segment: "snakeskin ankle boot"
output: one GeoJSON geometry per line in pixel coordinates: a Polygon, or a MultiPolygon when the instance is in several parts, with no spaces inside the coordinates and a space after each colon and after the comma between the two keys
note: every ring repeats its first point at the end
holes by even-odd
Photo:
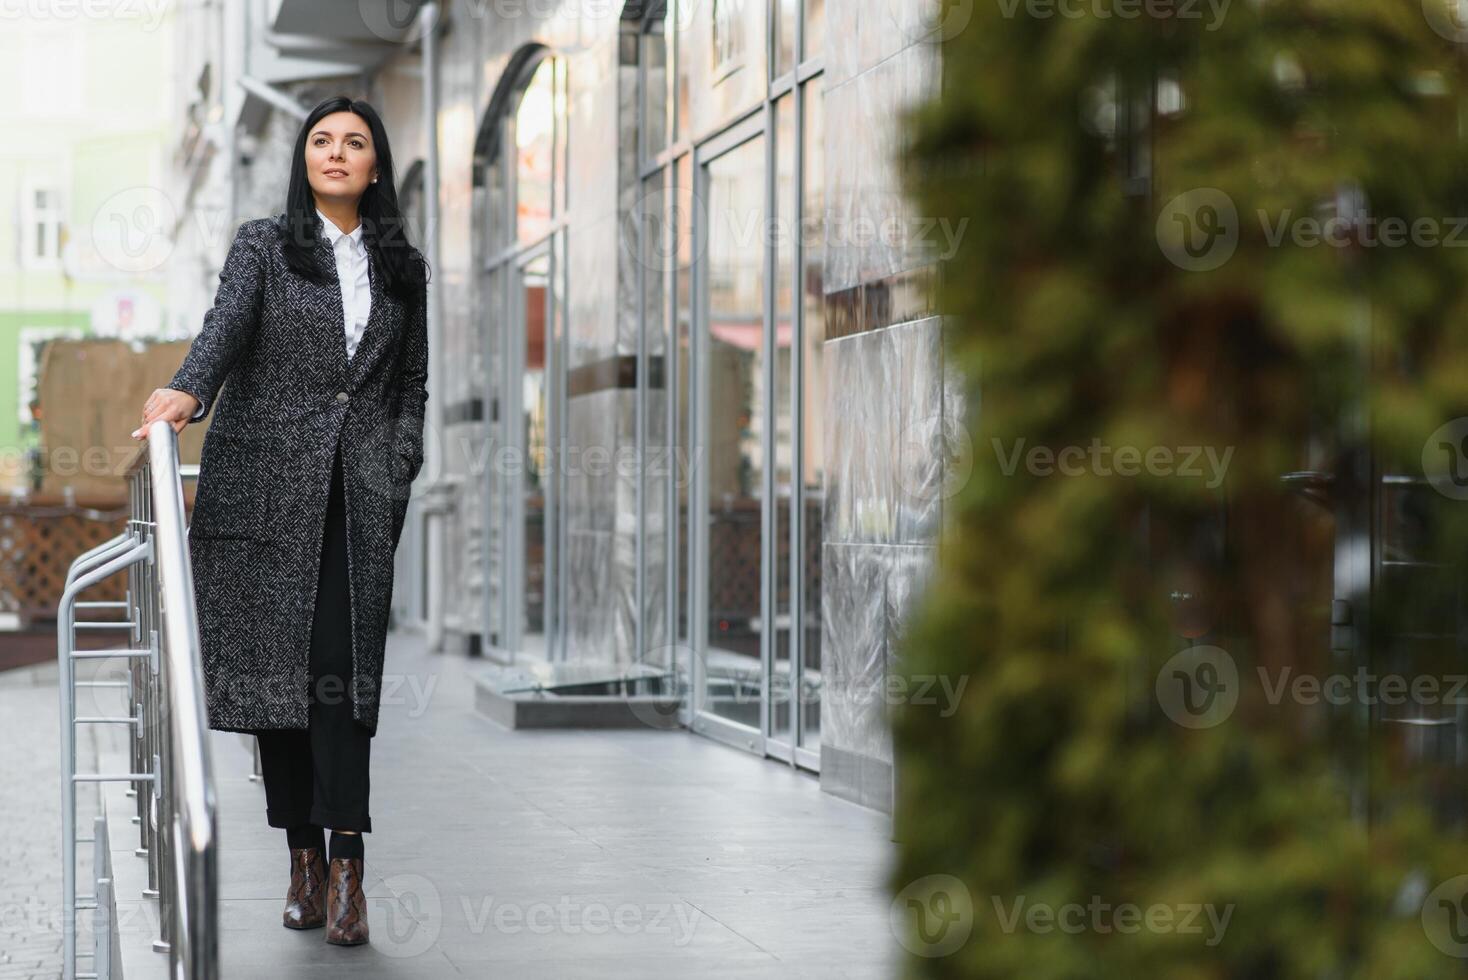
{"type": "Polygon", "coordinates": [[[320,848],[290,849],[291,861],[291,877],[283,917],[283,926],[295,929],[308,929],[322,927],[325,923],[327,879],[326,861],[320,848]]]}
{"type": "Polygon", "coordinates": [[[326,896],[327,942],[339,945],[354,945],[368,942],[369,936],[367,910],[363,884],[363,858],[337,858],[330,860],[326,896]]]}

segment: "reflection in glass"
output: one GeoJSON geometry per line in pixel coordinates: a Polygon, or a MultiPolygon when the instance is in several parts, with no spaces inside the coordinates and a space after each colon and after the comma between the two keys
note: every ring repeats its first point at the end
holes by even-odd
{"type": "Polygon", "coordinates": [[[668,45],[666,34],[666,16],[658,16],[647,20],[641,39],[641,63],[643,67],[642,91],[644,103],[644,158],[651,159],[666,147],[670,131],[669,118],[671,100],[669,96],[668,45]]]}
{"type": "Polygon", "coordinates": [[[773,663],[770,681],[771,737],[787,745],[792,739],[792,590],[791,583],[793,472],[793,371],[791,343],[794,331],[797,242],[796,198],[797,186],[796,157],[798,131],[794,95],[789,93],[776,104],[776,224],[770,237],[775,251],[774,426],[774,551],[772,571],[774,579],[773,663]]]}
{"type": "Polygon", "coordinates": [[[799,0],[774,0],[776,8],[774,13],[775,49],[775,60],[771,72],[772,78],[777,78],[788,73],[794,69],[796,60],[797,28],[797,19],[799,11],[799,0]]]}
{"type": "Polygon", "coordinates": [[[666,170],[658,170],[644,181],[641,199],[645,212],[640,216],[643,288],[642,311],[645,332],[646,362],[645,383],[639,385],[644,402],[645,444],[648,448],[638,474],[641,482],[644,574],[643,645],[640,660],[659,667],[670,667],[674,661],[666,634],[668,467],[662,451],[667,445],[667,391],[664,381],[667,350],[666,231],[668,225],[665,198],[666,170]]]}
{"type": "MultiPolygon", "coordinates": [[[[677,512],[675,550],[676,583],[675,602],[678,640],[683,649],[691,648],[689,581],[690,518],[692,513],[689,496],[692,476],[692,449],[690,403],[690,343],[692,324],[692,157],[685,155],[679,159],[674,170],[674,215],[671,224],[677,239],[674,245],[676,255],[675,280],[675,347],[672,367],[676,377],[676,390],[674,401],[672,474],[677,512]]],[[[687,677],[681,677],[679,692],[689,698],[691,682],[687,677]]],[[[680,670],[686,666],[680,658],[680,670]]]]}
{"type": "MultiPolygon", "coordinates": [[[[561,561],[566,480],[565,468],[557,464],[566,439],[566,389],[564,365],[564,352],[566,348],[566,300],[567,236],[564,231],[552,236],[549,257],[552,273],[548,294],[546,367],[547,373],[546,398],[550,407],[547,440],[549,460],[546,470],[549,474],[546,537],[547,563],[546,610],[547,657],[566,661],[567,616],[566,605],[561,599],[567,592],[565,561],[561,561]]],[[[564,194],[565,179],[562,175],[558,180],[558,194],[564,194]]],[[[563,175],[567,172],[563,166],[557,173],[563,175]]]]}
{"type": "Polygon", "coordinates": [[[825,47],[826,21],[825,14],[825,0],[805,0],[804,59],[816,58],[823,54],[825,47]]]}
{"type": "Polygon", "coordinates": [[[699,0],[669,0],[668,7],[671,27],[679,32],[674,42],[673,62],[675,79],[674,86],[675,110],[673,114],[675,138],[682,139],[687,135],[691,109],[691,58],[687,55],[691,48],[690,42],[692,17],[690,8],[699,0]]]}
{"type": "Polygon", "coordinates": [[[763,438],[762,391],[764,316],[763,235],[765,174],[763,139],[746,143],[708,165],[707,323],[702,340],[706,350],[707,389],[704,395],[708,438],[703,464],[708,480],[708,633],[704,662],[704,710],[758,728],[761,690],[761,615],[763,438]]]}
{"type": "Polygon", "coordinates": [[[557,601],[557,502],[561,489],[556,480],[555,451],[561,440],[553,407],[565,397],[555,369],[557,345],[564,342],[564,284],[565,228],[552,234],[566,207],[567,110],[565,60],[548,57],[526,68],[520,95],[497,120],[493,159],[486,168],[483,211],[474,216],[481,249],[491,264],[485,269],[483,321],[473,325],[484,332],[485,344],[465,362],[445,365],[449,378],[460,372],[472,379],[489,376],[488,363],[496,366],[493,383],[482,393],[487,403],[500,406],[493,424],[497,441],[525,452],[512,466],[488,467],[471,492],[488,514],[483,541],[471,540],[456,581],[463,581],[466,595],[484,596],[483,614],[490,645],[506,656],[547,658],[564,650],[564,616],[557,601]]]}
{"type": "MultiPolygon", "coordinates": [[[[501,254],[512,240],[515,226],[511,184],[513,179],[512,172],[515,162],[510,154],[501,152],[487,171],[483,214],[479,229],[485,256],[495,256],[501,254]]],[[[513,115],[506,114],[499,124],[501,147],[513,141],[513,115]]],[[[503,299],[504,293],[497,292],[492,295],[503,299]]]]}
{"type": "Polygon", "coordinates": [[[534,243],[549,233],[552,215],[552,190],[555,174],[554,164],[557,133],[557,109],[554,60],[547,58],[540,64],[524,94],[516,116],[515,129],[516,161],[516,212],[519,241],[522,245],[534,243]]]}
{"type": "Polygon", "coordinates": [[[802,566],[804,575],[802,620],[801,745],[815,750],[820,742],[822,603],[822,557],[824,494],[825,485],[823,431],[826,405],[824,352],[825,328],[824,271],[825,249],[824,117],[822,80],[818,78],[804,87],[804,195],[802,221],[804,317],[802,327],[802,429],[803,545],[802,566]]]}
{"type": "Polygon", "coordinates": [[[522,482],[525,550],[523,570],[524,603],[522,624],[526,652],[541,654],[544,646],[547,551],[546,517],[547,435],[548,401],[546,387],[547,292],[549,284],[550,257],[542,253],[520,269],[521,311],[525,342],[522,388],[522,435],[525,448],[522,482]]]}
{"type": "Polygon", "coordinates": [[[570,201],[569,160],[568,94],[567,63],[566,59],[555,59],[553,109],[556,135],[554,165],[555,169],[553,214],[557,217],[563,217],[568,210],[570,201]]]}
{"type": "MultiPolygon", "coordinates": [[[[503,600],[509,591],[506,570],[509,560],[505,552],[510,518],[510,507],[507,481],[490,477],[483,482],[479,492],[484,495],[486,511],[491,515],[486,528],[487,546],[484,557],[487,594],[503,600]]],[[[487,295],[491,300],[490,309],[484,311],[484,328],[492,362],[501,365],[506,354],[507,331],[493,328],[493,324],[508,322],[512,314],[510,297],[509,268],[501,266],[489,270],[487,277],[487,295]]],[[[498,648],[507,643],[510,626],[504,601],[487,602],[484,614],[486,631],[492,646],[498,648]]],[[[461,549],[445,548],[444,553],[453,562],[461,561],[461,549]]],[[[472,563],[465,561],[464,570],[472,569],[472,563]]]]}

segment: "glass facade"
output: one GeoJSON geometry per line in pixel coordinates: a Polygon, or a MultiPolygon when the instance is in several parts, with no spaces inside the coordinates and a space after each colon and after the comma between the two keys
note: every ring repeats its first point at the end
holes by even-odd
{"type": "Polygon", "coordinates": [[[491,563],[500,588],[487,594],[485,621],[490,625],[489,645],[505,659],[547,660],[554,654],[548,645],[557,608],[558,507],[561,471],[556,462],[559,418],[555,380],[564,356],[559,349],[558,323],[562,313],[557,247],[564,236],[567,128],[564,63],[547,53],[522,68],[497,119],[489,120],[496,134],[488,167],[484,230],[484,279],[491,317],[485,325],[500,366],[499,376],[491,381],[488,401],[493,407],[490,444],[494,462],[483,474],[490,516],[491,563]]]}
{"type": "Polygon", "coordinates": [[[761,641],[764,631],[761,577],[767,569],[761,531],[765,481],[764,443],[768,430],[764,401],[767,356],[765,348],[765,258],[760,228],[764,223],[765,143],[757,137],[711,161],[705,168],[707,243],[705,262],[705,315],[699,337],[702,431],[706,485],[699,517],[706,522],[706,546],[702,559],[707,569],[706,634],[699,648],[705,689],[695,703],[702,710],[758,728],[761,686],[761,641]]]}
{"type": "MultiPolygon", "coordinates": [[[[469,74],[498,79],[488,108],[481,110],[470,239],[480,244],[465,307],[476,311],[485,360],[482,426],[492,443],[470,484],[483,488],[482,539],[466,534],[459,567],[478,567],[485,649],[497,659],[567,661],[611,671],[634,665],[660,670],[678,687],[692,729],[826,776],[828,753],[839,762],[834,779],[870,759],[880,772],[890,756],[875,727],[886,725],[882,702],[870,698],[885,672],[889,620],[902,611],[889,602],[886,575],[913,580],[931,557],[929,539],[902,542],[911,549],[849,532],[852,493],[886,493],[862,468],[900,465],[869,432],[897,429],[910,386],[871,385],[869,378],[902,344],[935,354],[937,322],[880,299],[893,287],[879,243],[859,255],[832,235],[832,218],[865,201],[872,187],[895,186],[897,162],[886,162],[900,108],[895,94],[880,118],[852,115],[874,111],[869,90],[901,92],[914,99],[934,77],[931,51],[830,50],[826,36],[860,36],[852,22],[877,4],[862,0],[839,11],[821,0],[682,0],[627,5],[613,35],[588,18],[484,24],[478,49],[497,53],[462,79],[463,100],[476,101],[469,74]],[[855,286],[876,302],[853,331],[849,295],[855,286]],[[844,403],[858,393],[887,420],[875,427],[844,403]],[[839,111],[840,146],[830,145],[826,120],[839,111]],[[908,70],[911,84],[890,87],[882,72],[908,70]]],[[[862,502],[865,528],[891,501],[862,502]]],[[[930,387],[943,373],[930,363],[914,375],[930,387]]]]}

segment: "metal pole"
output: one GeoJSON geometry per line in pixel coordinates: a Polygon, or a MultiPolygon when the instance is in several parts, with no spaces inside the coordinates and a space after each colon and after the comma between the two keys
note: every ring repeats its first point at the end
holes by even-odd
{"type": "MultiPolygon", "coordinates": [[[[439,140],[438,117],[440,100],[438,39],[441,13],[439,2],[427,2],[420,11],[422,30],[423,110],[425,131],[424,202],[427,256],[432,269],[439,270],[441,261],[439,140]]],[[[443,518],[440,506],[429,507],[421,559],[427,563],[429,576],[426,641],[429,652],[443,650],[444,613],[443,518]]],[[[429,438],[425,446],[425,467],[435,482],[429,488],[436,498],[448,488],[438,489],[445,475],[439,437],[444,428],[443,396],[429,398],[427,406],[429,438]]],[[[438,308],[438,287],[430,287],[428,307],[429,378],[437,385],[442,377],[442,318],[438,308]]]]}

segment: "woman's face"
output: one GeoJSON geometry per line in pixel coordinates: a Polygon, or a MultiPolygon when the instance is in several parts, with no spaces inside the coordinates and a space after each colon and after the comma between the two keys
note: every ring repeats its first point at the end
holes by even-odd
{"type": "Polygon", "coordinates": [[[377,174],[376,151],[371,139],[370,128],[363,118],[352,112],[342,111],[323,116],[307,135],[305,150],[306,168],[310,185],[318,201],[332,201],[355,205],[377,174]]]}

